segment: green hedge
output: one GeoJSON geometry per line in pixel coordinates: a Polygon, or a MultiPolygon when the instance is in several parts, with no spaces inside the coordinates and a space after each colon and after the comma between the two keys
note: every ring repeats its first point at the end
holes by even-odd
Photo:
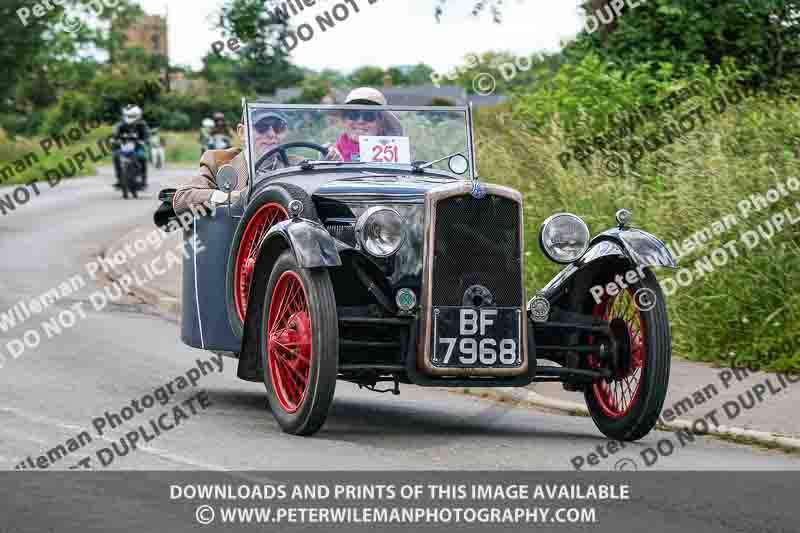
{"type": "MultiPolygon", "coordinates": [[[[737,203],[792,177],[800,178],[800,104],[795,97],[754,95],[720,114],[710,113],[706,122],[641,160],[623,176],[609,176],[602,157],[595,156],[581,165],[562,166],[558,156],[570,148],[578,137],[598,132],[589,123],[601,124],[602,120],[581,122],[580,117],[599,117],[611,110],[624,110],[624,101],[640,101],[635,90],[626,91],[611,104],[600,96],[620,82],[599,76],[595,85],[589,76],[577,84],[583,88],[576,93],[542,89],[519,97],[508,106],[479,112],[476,119],[479,162],[482,177],[518,188],[525,196],[527,287],[529,295],[545,284],[559,269],[540,254],[536,236],[542,220],[556,211],[571,211],[585,218],[594,234],[613,226],[614,211],[625,206],[633,211],[635,224],[669,242],[684,239],[731,213],[737,213],[737,203]],[[558,97],[567,100],[562,107],[555,104],[558,97]]],[[[668,297],[675,353],[693,359],[767,367],[781,370],[800,369],[800,236],[800,223],[780,232],[766,244],[741,251],[741,256],[668,297]]],[[[723,243],[738,238],[740,232],[755,228],[764,219],[789,207],[800,218],[800,191],[776,203],[707,243],[701,250],[680,259],[680,266],[690,267],[723,243]]],[[[694,97],[688,105],[707,105],[727,86],[708,84],[708,94],[694,97]]],[[[626,153],[605,152],[603,156],[630,158],[626,153]]],[[[645,81],[631,81],[632,86],[644,87],[645,81]]],[[[673,275],[668,271],[660,271],[660,277],[673,275]]],[[[662,126],[665,118],[658,118],[656,126],[662,126]]]]}

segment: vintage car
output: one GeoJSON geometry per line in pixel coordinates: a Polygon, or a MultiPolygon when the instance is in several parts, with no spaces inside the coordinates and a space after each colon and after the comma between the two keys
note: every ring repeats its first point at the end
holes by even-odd
{"type": "MultiPolygon", "coordinates": [[[[576,215],[558,212],[543,222],[537,240],[546,258],[566,266],[536,292],[526,295],[523,198],[517,190],[501,185],[503,177],[477,177],[471,107],[340,106],[278,105],[244,102],[248,186],[238,202],[217,207],[210,216],[195,217],[185,238],[202,240],[204,250],[184,262],[181,339],[188,345],[238,358],[238,378],[265,383],[269,406],[284,432],[307,436],[321,429],[331,406],[337,380],[346,380],[373,391],[399,393],[399,383],[430,387],[525,387],[533,382],[558,381],[568,390],[582,393],[597,427],[610,438],[634,441],[652,430],[665,398],[669,377],[671,342],[667,311],[653,268],[677,266],[665,245],[651,234],[629,227],[629,211],[619,210],[615,226],[591,238],[587,225],[576,215]]],[[[237,169],[225,165],[216,178],[225,191],[237,184],[237,169]]]]}

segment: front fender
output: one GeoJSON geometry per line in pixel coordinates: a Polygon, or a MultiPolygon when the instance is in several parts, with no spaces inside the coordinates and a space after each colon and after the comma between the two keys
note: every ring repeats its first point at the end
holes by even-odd
{"type": "MultiPolygon", "coordinates": [[[[613,228],[598,235],[590,242],[590,250],[602,243],[613,243],[636,266],[643,266],[677,268],[677,263],[666,245],[659,239],[650,233],[637,229],[627,229],[613,228]]],[[[596,251],[594,257],[590,258],[588,262],[602,256],[602,252],[596,251]]],[[[588,251],[579,262],[589,255],[588,251]]],[[[619,253],[617,252],[607,251],[607,253],[619,253]]]]}
{"type": "Polygon", "coordinates": [[[333,267],[342,265],[335,238],[319,223],[306,219],[294,220],[290,219],[276,224],[267,232],[262,250],[267,249],[272,239],[281,238],[286,242],[293,253],[300,267],[305,268],[333,267]]]}
{"type": "Polygon", "coordinates": [[[566,267],[553,278],[539,293],[553,303],[578,274],[600,261],[615,260],[628,261],[633,268],[656,267],[677,268],[677,263],[666,245],[659,239],[650,233],[637,229],[627,229],[613,228],[597,235],[592,239],[588,250],[580,259],[566,267]]]}
{"type": "Polygon", "coordinates": [[[340,267],[342,263],[337,246],[337,242],[321,224],[307,219],[291,219],[276,224],[270,228],[259,245],[260,252],[255,267],[256,274],[250,287],[249,302],[244,323],[239,363],[237,373],[242,380],[259,381],[264,374],[258,354],[258,329],[263,310],[263,295],[267,287],[274,263],[285,250],[291,250],[301,268],[340,267]]]}

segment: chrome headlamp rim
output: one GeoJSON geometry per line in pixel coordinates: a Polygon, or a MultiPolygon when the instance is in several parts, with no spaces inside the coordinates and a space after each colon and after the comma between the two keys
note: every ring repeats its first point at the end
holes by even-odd
{"type": "Polygon", "coordinates": [[[382,258],[390,257],[398,252],[405,242],[406,238],[406,231],[403,217],[393,208],[385,206],[374,206],[369,208],[360,216],[356,222],[355,229],[356,238],[361,250],[375,257],[382,258]],[[381,211],[388,211],[394,214],[401,222],[401,234],[400,239],[396,247],[390,252],[383,254],[374,253],[367,248],[364,232],[367,223],[372,216],[381,211]]]}
{"type": "Polygon", "coordinates": [[[566,212],[560,212],[552,215],[543,221],[539,230],[538,239],[540,248],[545,256],[552,261],[559,264],[569,264],[573,263],[582,257],[588,250],[591,239],[591,234],[585,221],[580,217],[572,213],[566,212]],[[573,219],[583,226],[586,232],[587,238],[580,253],[568,260],[558,259],[553,256],[545,245],[543,237],[546,227],[554,220],[560,217],[568,217],[573,219]]]}

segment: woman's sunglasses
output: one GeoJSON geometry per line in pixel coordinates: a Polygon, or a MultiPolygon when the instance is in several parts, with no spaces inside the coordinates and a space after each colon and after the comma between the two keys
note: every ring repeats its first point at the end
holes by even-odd
{"type": "Polygon", "coordinates": [[[353,121],[357,121],[361,119],[366,122],[375,122],[378,117],[378,112],[372,111],[355,111],[346,111],[344,115],[347,120],[353,121]]]}
{"type": "Polygon", "coordinates": [[[271,129],[277,134],[281,134],[287,129],[288,125],[282,120],[275,118],[270,118],[259,121],[254,125],[255,129],[258,134],[265,134],[271,129]]]}

